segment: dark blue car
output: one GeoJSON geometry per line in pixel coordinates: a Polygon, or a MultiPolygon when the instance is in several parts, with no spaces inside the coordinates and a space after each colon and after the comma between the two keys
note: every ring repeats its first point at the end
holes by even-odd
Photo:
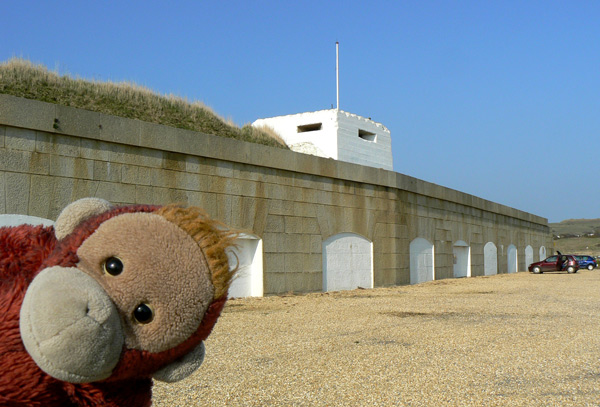
{"type": "Polygon", "coordinates": [[[588,270],[592,270],[597,267],[597,263],[595,259],[593,257],[585,255],[579,255],[575,256],[579,264],[579,269],[587,268],[588,270]]]}

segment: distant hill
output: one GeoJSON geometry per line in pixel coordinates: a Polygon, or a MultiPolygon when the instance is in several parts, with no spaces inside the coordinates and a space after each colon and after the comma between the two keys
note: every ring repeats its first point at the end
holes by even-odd
{"type": "Polygon", "coordinates": [[[570,219],[557,223],[549,223],[549,227],[550,227],[553,235],[562,237],[581,236],[592,234],[600,237],[600,218],[596,219],[570,219]]]}

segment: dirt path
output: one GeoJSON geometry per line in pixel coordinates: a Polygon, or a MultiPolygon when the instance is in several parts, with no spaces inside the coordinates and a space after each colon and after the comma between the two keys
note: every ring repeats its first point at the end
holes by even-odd
{"type": "Polygon", "coordinates": [[[600,271],[581,271],[575,275],[550,273],[535,275],[527,273],[437,281],[411,286],[295,296],[231,300],[206,344],[207,354],[203,366],[190,378],[176,384],[156,384],[154,392],[154,406],[600,406],[600,271]]]}

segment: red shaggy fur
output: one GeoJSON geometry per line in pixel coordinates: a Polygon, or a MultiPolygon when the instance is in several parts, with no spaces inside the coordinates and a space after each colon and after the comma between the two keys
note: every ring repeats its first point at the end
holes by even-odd
{"type": "MultiPolygon", "coordinates": [[[[220,277],[218,295],[209,308],[197,331],[192,336],[175,348],[155,354],[149,352],[133,350],[124,348],[119,362],[109,378],[101,382],[78,384],[66,383],[53,378],[41,371],[26,351],[20,337],[19,322],[20,309],[28,285],[42,269],[55,265],[74,267],[78,261],[76,250],[105,220],[123,213],[140,212],[156,212],[160,207],[137,205],[117,208],[91,218],[81,224],[66,238],[57,242],[52,227],[36,227],[25,225],[0,229],[0,406],[145,406],[151,406],[152,373],[183,356],[200,344],[210,333],[225,303],[230,276],[220,277]]],[[[212,261],[220,264],[218,275],[223,273],[223,258],[212,261]]]]}

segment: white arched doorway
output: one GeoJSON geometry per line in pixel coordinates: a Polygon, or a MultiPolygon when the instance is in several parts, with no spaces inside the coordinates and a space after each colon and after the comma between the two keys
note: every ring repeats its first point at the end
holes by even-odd
{"type": "Polygon", "coordinates": [[[342,233],[329,237],[323,244],[323,291],[335,291],[355,289],[359,287],[364,288],[373,288],[373,276],[372,243],[368,240],[361,236],[353,233],[342,233]]]}
{"type": "Polygon", "coordinates": [[[466,242],[462,241],[457,241],[453,247],[454,262],[453,275],[455,278],[464,277],[471,277],[471,268],[470,247],[466,242]]]}
{"type": "Polygon", "coordinates": [[[484,247],[484,275],[488,276],[491,275],[496,275],[498,272],[498,256],[497,258],[498,253],[496,245],[492,242],[487,242],[484,247]]]}
{"type": "Polygon", "coordinates": [[[239,264],[238,270],[233,280],[228,293],[229,298],[252,297],[263,297],[263,265],[262,240],[255,236],[243,234],[236,239],[236,247],[229,249],[229,257],[232,268],[239,264]]]}
{"type": "Polygon", "coordinates": [[[11,226],[18,226],[23,224],[27,224],[36,226],[39,225],[47,226],[51,226],[55,223],[51,220],[34,216],[15,214],[0,214],[0,227],[11,226]]]}
{"type": "Polygon", "coordinates": [[[507,272],[510,273],[515,273],[518,271],[517,256],[517,248],[512,244],[508,246],[507,253],[507,272]]]}
{"type": "Polygon", "coordinates": [[[539,250],[539,261],[541,261],[547,258],[547,254],[546,249],[544,246],[541,246],[539,250]]]}
{"type": "Polygon", "coordinates": [[[434,259],[434,246],[427,240],[423,238],[415,238],[410,244],[410,283],[415,284],[434,280],[435,278],[434,268],[435,264],[434,259]]]}
{"type": "Polygon", "coordinates": [[[525,266],[527,267],[532,263],[534,262],[533,250],[532,246],[528,245],[525,249],[525,266]]]}

